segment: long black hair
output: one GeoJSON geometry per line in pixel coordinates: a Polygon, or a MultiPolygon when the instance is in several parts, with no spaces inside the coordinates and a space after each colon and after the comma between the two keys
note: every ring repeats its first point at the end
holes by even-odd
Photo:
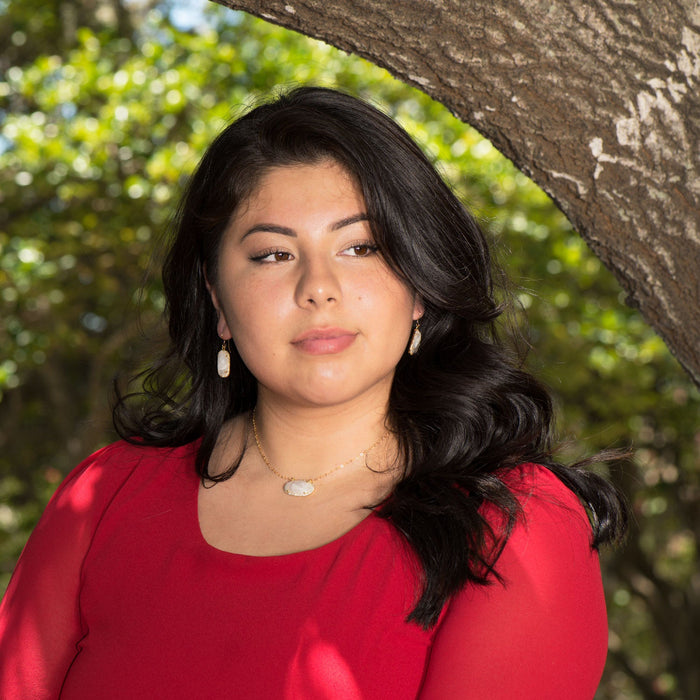
{"type": "Polygon", "coordinates": [[[137,405],[130,400],[134,395],[119,395],[114,410],[115,427],[123,438],[139,444],[178,446],[201,438],[195,466],[202,479],[229,479],[238,465],[215,477],[208,473],[209,460],[223,422],[256,406],[256,381],[233,348],[230,381],[221,381],[213,360],[220,343],[216,329],[216,314],[206,287],[205,269],[215,286],[220,240],[234,212],[272,167],[335,160],[361,187],[374,239],[386,263],[421,299],[426,310],[421,320],[423,342],[417,355],[405,355],[397,366],[390,396],[388,421],[397,437],[405,467],[403,476],[377,514],[393,524],[415,551],[423,569],[423,590],[409,618],[427,627],[435,623],[447,599],[468,582],[486,583],[518,513],[517,501],[500,478],[505,470],[527,461],[546,465],[578,496],[589,512],[593,528],[592,547],[621,535],[625,526],[625,510],[609,483],[577,465],[565,467],[552,461],[552,402],[545,388],[522,369],[507,345],[499,340],[495,322],[503,310],[495,294],[491,257],[485,237],[476,222],[437,173],[430,161],[400,126],[376,108],[343,92],[304,86],[253,109],[227,127],[210,146],[191,180],[175,219],[174,236],[163,270],[171,348],[146,375],[137,405]],[[507,524],[504,536],[497,537],[479,511],[487,501],[499,507],[507,524]]]}

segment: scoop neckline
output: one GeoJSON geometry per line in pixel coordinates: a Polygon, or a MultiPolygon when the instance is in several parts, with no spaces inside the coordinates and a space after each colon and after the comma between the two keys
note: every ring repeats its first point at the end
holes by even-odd
{"type": "Polygon", "coordinates": [[[189,474],[194,474],[192,503],[189,504],[190,524],[199,543],[207,550],[225,558],[233,560],[260,562],[272,562],[289,561],[296,558],[308,558],[321,555],[327,551],[336,549],[356,537],[368,525],[371,518],[376,518],[376,512],[372,509],[362,520],[334,539],[315,547],[298,551],[272,555],[262,555],[248,554],[221,549],[210,543],[204,536],[199,519],[199,493],[200,479],[192,469],[189,474]]]}

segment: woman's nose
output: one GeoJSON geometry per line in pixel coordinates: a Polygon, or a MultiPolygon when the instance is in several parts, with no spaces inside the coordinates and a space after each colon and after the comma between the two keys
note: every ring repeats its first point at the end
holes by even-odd
{"type": "Polygon", "coordinates": [[[298,281],[296,292],[296,301],[298,305],[303,307],[314,306],[320,306],[330,303],[339,302],[341,298],[341,290],[340,283],[330,261],[322,260],[306,260],[301,267],[301,275],[298,281]]]}

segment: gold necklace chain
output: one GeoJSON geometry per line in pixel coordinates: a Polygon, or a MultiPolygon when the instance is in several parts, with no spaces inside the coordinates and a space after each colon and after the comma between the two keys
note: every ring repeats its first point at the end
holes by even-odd
{"type": "Polygon", "coordinates": [[[285,481],[283,488],[284,492],[288,495],[297,496],[306,496],[311,494],[315,490],[314,483],[342,469],[358,459],[366,455],[388,437],[390,431],[387,431],[371,445],[362,451],[357,455],[343,462],[317,477],[303,479],[296,477],[284,475],[272,466],[263,449],[257,427],[255,410],[254,408],[251,417],[253,432],[258,451],[267,468],[274,474],[285,481]]]}

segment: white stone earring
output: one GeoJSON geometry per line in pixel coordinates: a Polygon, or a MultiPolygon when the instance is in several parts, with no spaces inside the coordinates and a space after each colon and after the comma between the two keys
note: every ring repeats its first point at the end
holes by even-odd
{"type": "Polygon", "coordinates": [[[422,337],[420,330],[420,325],[419,320],[416,320],[416,324],[411,336],[411,338],[408,350],[409,355],[415,355],[419,348],[421,343],[422,337]]]}
{"type": "Polygon", "coordinates": [[[217,369],[218,375],[222,378],[228,377],[230,373],[230,354],[228,348],[228,340],[222,340],[222,346],[217,355],[217,369]]]}

